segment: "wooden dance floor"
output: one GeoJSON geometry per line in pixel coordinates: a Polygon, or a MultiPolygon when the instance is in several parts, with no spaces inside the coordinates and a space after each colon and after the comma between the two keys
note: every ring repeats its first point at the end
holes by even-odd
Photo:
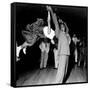
{"type": "MultiPolygon", "coordinates": [[[[44,69],[40,70],[41,69],[34,70],[29,72],[29,71],[26,73],[20,76],[20,77],[17,81],[17,86],[22,86],[31,85],[35,85],[50,84],[56,84],[55,81],[55,77],[57,73],[57,70],[52,68],[48,68],[44,69]]],[[[68,79],[67,79],[66,83],[70,83],[81,82],[86,82],[87,80],[85,68],[84,70],[77,67],[74,67],[71,72],[68,79]]]]}

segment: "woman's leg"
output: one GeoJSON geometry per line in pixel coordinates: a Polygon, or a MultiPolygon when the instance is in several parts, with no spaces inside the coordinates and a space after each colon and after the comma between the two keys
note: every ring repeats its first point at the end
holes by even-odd
{"type": "Polygon", "coordinates": [[[44,61],[44,52],[41,52],[41,56],[40,65],[40,69],[44,68],[43,67],[44,61]]]}
{"type": "Polygon", "coordinates": [[[48,43],[46,43],[45,51],[44,58],[44,68],[46,68],[47,64],[48,56],[50,44],[48,43]]]}
{"type": "Polygon", "coordinates": [[[47,64],[48,57],[48,53],[46,52],[45,51],[44,58],[44,68],[46,68],[47,64]]]}

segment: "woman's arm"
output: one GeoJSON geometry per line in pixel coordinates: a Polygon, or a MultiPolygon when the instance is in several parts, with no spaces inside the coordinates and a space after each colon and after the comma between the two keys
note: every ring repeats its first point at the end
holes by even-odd
{"type": "Polygon", "coordinates": [[[47,19],[48,25],[48,34],[50,34],[51,30],[50,19],[50,11],[48,11],[48,21],[47,19]]]}
{"type": "Polygon", "coordinates": [[[52,15],[53,22],[55,26],[55,32],[57,38],[59,34],[59,24],[58,23],[56,14],[55,14],[50,6],[47,6],[47,10],[51,12],[51,17],[52,15]]]}

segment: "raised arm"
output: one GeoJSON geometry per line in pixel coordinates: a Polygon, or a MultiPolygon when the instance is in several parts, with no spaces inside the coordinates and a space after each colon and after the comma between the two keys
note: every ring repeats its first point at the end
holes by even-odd
{"type": "Polygon", "coordinates": [[[58,37],[59,31],[59,24],[58,23],[56,14],[55,14],[50,6],[47,6],[47,10],[51,12],[51,17],[52,15],[53,22],[55,26],[55,31],[56,37],[58,37]]]}
{"type": "Polygon", "coordinates": [[[48,16],[47,20],[48,24],[48,30],[49,28],[48,33],[49,35],[51,31],[50,19],[50,11],[48,11],[48,16]]]}

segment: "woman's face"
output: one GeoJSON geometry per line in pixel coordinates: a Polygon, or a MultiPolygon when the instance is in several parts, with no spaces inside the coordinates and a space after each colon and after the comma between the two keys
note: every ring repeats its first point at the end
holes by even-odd
{"type": "Polygon", "coordinates": [[[61,29],[64,33],[65,31],[65,27],[62,23],[61,25],[61,29]]]}

